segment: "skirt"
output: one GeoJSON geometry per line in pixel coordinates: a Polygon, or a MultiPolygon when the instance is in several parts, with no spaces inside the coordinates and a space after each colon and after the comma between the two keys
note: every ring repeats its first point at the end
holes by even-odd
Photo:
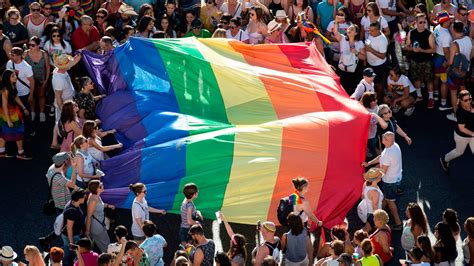
{"type": "Polygon", "coordinates": [[[7,121],[7,117],[4,113],[2,108],[0,108],[0,124],[1,128],[0,133],[0,137],[6,141],[18,141],[23,139],[24,132],[24,128],[23,115],[21,110],[19,106],[15,105],[8,105],[8,114],[12,123],[13,123],[13,127],[9,127],[7,121]]]}

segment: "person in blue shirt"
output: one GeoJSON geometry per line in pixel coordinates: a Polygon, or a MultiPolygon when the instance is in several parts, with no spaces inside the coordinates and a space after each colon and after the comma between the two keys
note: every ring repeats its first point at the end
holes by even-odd
{"type": "Polygon", "coordinates": [[[317,9],[317,17],[316,21],[318,28],[320,28],[323,34],[324,34],[327,28],[330,21],[334,20],[335,16],[335,11],[341,7],[343,5],[337,0],[324,0],[318,4],[317,9]]]}

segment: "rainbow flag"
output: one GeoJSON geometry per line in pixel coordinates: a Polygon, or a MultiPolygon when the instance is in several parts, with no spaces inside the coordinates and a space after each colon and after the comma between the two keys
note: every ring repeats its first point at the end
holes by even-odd
{"type": "Polygon", "coordinates": [[[186,183],[193,182],[199,186],[199,196],[194,203],[206,218],[213,218],[216,210],[222,210],[229,221],[250,224],[267,219],[277,222],[276,211],[280,198],[290,195],[295,191],[290,180],[301,175],[309,179],[311,188],[306,196],[317,216],[328,226],[341,223],[347,213],[360,197],[363,180],[361,163],[364,159],[370,116],[359,103],[350,99],[338,82],[338,78],[313,45],[304,43],[253,46],[224,39],[132,39],[105,56],[85,52],[84,61],[100,92],[107,94],[96,109],[105,129],[114,128],[118,130],[117,138],[127,147],[121,154],[101,162],[101,168],[107,174],[102,178],[107,190],[102,194],[105,201],[123,208],[130,208],[135,196],[128,190],[129,183],[142,182],[147,185],[147,201],[151,206],[178,213],[183,199],[182,189],[186,183]]]}

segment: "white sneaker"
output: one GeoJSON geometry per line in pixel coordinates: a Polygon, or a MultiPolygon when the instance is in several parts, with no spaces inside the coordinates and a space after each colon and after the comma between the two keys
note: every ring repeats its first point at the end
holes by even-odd
{"type": "Polygon", "coordinates": [[[447,119],[453,121],[453,122],[457,122],[457,119],[454,113],[451,113],[446,115],[447,119]]]}
{"type": "Polygon", "coordinates": [[[447,100],[445,99],[441,99],[440,105],[439,108],[440,111],[444,111],[452,109],[452,107],[447,105],[447,100]]]}
{"type": "Polygon", "coordinates": [[[413,106],[411,107],[406,109],[406,111],[404,113],[405,116],[411,116],[413,113],[415,109],[415,106],[413,106]]]}
{"type": "Polygon", "coordinates": [[[40,115],[40,122],[45,122],[46,121],[46,117],[45,113],[41,112],[40,115]]]}
{"type": "Polygon", "coordinates": [[[36,115],[36,113],[35,112],[31,112],[31,121],[35,121],[36,115]]]}

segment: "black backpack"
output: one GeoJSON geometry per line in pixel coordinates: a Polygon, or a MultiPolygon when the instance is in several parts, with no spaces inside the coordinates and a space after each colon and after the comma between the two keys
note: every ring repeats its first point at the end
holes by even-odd
{"type": "Polygon", "coordinates": [[[281,197],[277,210],[277,216],[278,220],[281,225],[286,226],[288,225],[287,220],[288,215],[292,212],[293,212],[293,204],[290,198],[290,196],[282,198],[281,197]]]}

